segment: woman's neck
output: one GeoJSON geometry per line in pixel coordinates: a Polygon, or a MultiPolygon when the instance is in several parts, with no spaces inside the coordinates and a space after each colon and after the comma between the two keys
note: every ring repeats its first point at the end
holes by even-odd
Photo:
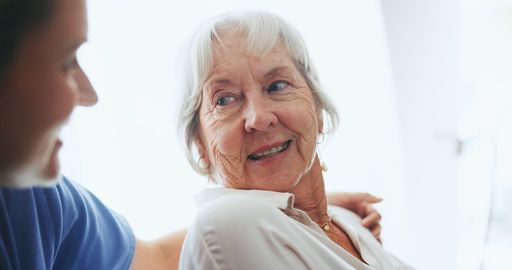
{"type": "Polygon", "coordinates": [[[291,191],[295,196],[295,207],[306,212],[314,222],[320,225],[327,223],[330,220],[327,212],[327,203],[321,165],[317,154],[309,172],[305,174],[295,188],[291,191]]]}

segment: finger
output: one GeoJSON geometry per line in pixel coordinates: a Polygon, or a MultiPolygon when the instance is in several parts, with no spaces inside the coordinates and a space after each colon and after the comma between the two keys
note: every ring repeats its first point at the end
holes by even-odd
{"type": "Polygon", "coordinates": [[[362,220],[362,226],[369,228],[376,224],[379,224],[381,219],[381,214],[376,211],[375,211],[371,213],[362,220]]]}
{"type": "Polygon", "coordinates": [[[382,201],[383,199],[374,195],[373,195],[369,193],[361,193],[361,199],[367,202],[368,203],[377,203],[382,201]]]}
{"type": "Polygon", "coordinates": [[[348,204],[351,200],[351,193],[343,192],[330,192],[328,193],[327,194],[327,199],[330,205],[331,204],[338,205],[338,206],[346,208],[349,208],[348,204]]]}
{"type": "Polygon", "coordinates": [[[368,216],[374,213],[378,213],[378,212],[372,205],[368,204],[362,204],[361,207],[361,211],[364,217],[368,216]]]}
{"type": "Polygon", "coordinates": [[[364,218],[374,212],[376,212],[376,211],[368,202],[363,200],[364,201],[359,201],[359,203],[353,207],[358,210],[357,211],[358,215],[362,218],[364,218]]]}
{"type": "Polygon", "coordinates": [[[382,229],[380,225],[376,225],[371,231],[371,232],[377,239],[380,238],[381,231],[382,229]]]}

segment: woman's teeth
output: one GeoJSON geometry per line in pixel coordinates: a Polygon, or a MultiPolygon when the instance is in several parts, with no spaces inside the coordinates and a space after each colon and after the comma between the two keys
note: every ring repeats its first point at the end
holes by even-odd
{"type": "Polygon", "coordinates": [[[274,147],[268,150],[262,152],[249,155],[249,158],[252,160],[258,160],[275,154],[278,153],[282,152],[287,149],[291,141],[287,141],[281,145],[274,147]]]}

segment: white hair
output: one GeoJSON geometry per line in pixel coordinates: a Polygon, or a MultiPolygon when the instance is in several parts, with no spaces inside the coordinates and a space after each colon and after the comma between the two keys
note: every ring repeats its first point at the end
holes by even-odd
{"type": "Polygon", "coordinates": [[[223,44],[220,33],[233,32],[242,34],[245,41],[246,51],[248,55],[257,57],[263,55],[273,49],[279,41],[284,45],[293,61],[310,88],[318,107],[321,111],[321,117],[327,120],[322,133],[332,133],[338,125],[338,114],[335,108],[323,91],[315,68],[311,60],[304,42],[299,32],[292,26],[276,15],[268,12],[252,10],[230,12],[208,20],[201,25],[194,36],[190,45],[186,61],[183,103],[180,109],[178,124],[179,137],[185,144],[187,157],[193,168],[201,174],[211,176],[209,168],[203,168],[199,165],[193,149],[198,138],[199,117],[198,113],[202,102],[202,90],[212,68],[213,54],[215,47],[223,44]]]}

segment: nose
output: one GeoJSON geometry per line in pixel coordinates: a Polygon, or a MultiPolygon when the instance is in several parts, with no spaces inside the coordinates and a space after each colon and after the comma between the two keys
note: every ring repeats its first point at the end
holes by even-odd
{"type": "Polygon", "coordinates": [[[95,105],[98,101],[98,98],[96,92],[93,87],[84,71],[83,71],[81,67],[77,69],[76,78],[76,79],[79,91],[79,94],[78,105],[83,106],[91,106],[95,105]]]}
{"type": "Polygon", "coordinates": [[[245,112],[245,128],[246,132],[251,133],[257,131],[263,131],[272,126],[277,125],[278,121],[278,117],[272,109],[271,104],[265,100],[264,96],[252,98],[248,103],[247,108],[245,112]]]}

